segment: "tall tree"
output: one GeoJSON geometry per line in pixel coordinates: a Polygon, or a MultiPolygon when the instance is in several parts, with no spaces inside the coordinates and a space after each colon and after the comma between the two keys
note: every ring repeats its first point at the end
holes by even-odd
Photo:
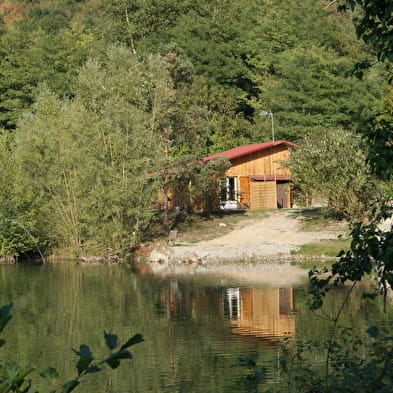
{"type": "MultiPolygon", "coordinates": [[[[14,203],[18,205],[23,216],[30,215],[46,222],[50,232],[58,245],[79,250],[93,244],[106,245],[125,252],[129,251],[149,224],[151,202],[156,196],[157,188],[151,175],[157,168],[156,161],[160,153],[158,139],[151,130],[146,110],[149,104],[143,86],[149,82],[142,73],[137,59],[128,50],[113,47],[102,62],[91,60],[80,72],[77,83],[73,91],[75,98],[71,100],[60,100],[44,89],[33,108],[33,114],[24,118],[17,129],[14,158],[17,169],[14,197],[14,203]]],[[[21,221],[28,227],[29,223],[21,217],[21,221]]]]}
{"type": "Polygon", "coordinates": [[[306,137],[300,142],[298,147],[293,150],[287,164],[293,175],[293,181],[302,191],[312,196],[322,199],[327,207],[339,217],[344,218],[350,222],[355,222],[365,220],[371,211],[374,202],[378,201],[382,194],[379,185],[365,161],[366,154],[360,136],[341,130],[325,130],[324,135],[317,137],[306,137]]]}
{"type": "Polygon", "coordinates": [[[38,16],[32,16],[19,22],[0,36],[0,127],[11,129],[15,127],[18,118],[33,102],[41,83],[45,83],[52,90],[61,97],[71,95],[71,85],[77,74],[77,69],[85,62],[91,51],[94,39],[89,30],[79,23],[69,23],[68,18],[58,20],[51,14],[47,15],[43,10],[38,16]]]}
{"type": "Polygon", "coordinates": [[[73,99],[60,99],[46,89],[42,90],[31,114],[22,118],[15,133],[14,165],[16,169],[14,188],[11,202],[19,213],[18,220],[32,233],[41,231],[43,226],[34,223],[44,223],[55,245],[81,251],[87,247],[107,245],[126,254],[145,235],[153,217],[152,205],[157,199],[159,187],[163,188],[166,197],[169,187],[169,176],[176,163],[176,147],[180,152],[182,143],[189,147],[188,135],[195,139],[193,132],[201,132],[196,124],[188,128],[189,111],[184,107],[179,109],[177,94],[183,79],[187,77],[187,67],[180,59],[174,59],[175,51],[169,52],[165,56],[153,55],[141,59],[125,47],[113,47],[100,59],[90,60],[80,71],[72,93],[73,99]]]}

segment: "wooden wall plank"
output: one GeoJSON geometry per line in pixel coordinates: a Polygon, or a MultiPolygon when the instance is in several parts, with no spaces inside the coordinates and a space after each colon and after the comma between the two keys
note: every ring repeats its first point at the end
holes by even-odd
{"type": "Polygon", "coordinates": [[[254,210],[259,209],[264,209],[277,208],[277,204],[276,183],[275,181],[250,181],[250,208],[254,210]]]}
{"type": "Polygon", "coordinates": [[[290,154],[286,146],[276,146],[271,149],[264,150],[241,157],[232,160],[232,167],[226,172],[226,176],[238,176],[261,175],[291,175],[288,169],[283,167],[282,163],[279,161],[286,161],[290,154]]]}

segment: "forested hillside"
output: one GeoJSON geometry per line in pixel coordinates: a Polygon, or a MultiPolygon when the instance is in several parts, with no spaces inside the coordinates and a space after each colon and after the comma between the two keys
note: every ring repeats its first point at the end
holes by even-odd
{"type": "Polygon", "coordinates": [[[389,101],[390,91],[382,86],[382,68],[372,68],[359,79],[350,76],[353,65],[368,57],[372,63],[373,53],[356,38],[351,15],[339,12],[324,0],[178,0],[0,0],[0,255],[34,251],[36,243],[48,250],[55,248],[69,249],[77,255],[83,251],[111,247],[126,254],[148,233],[152,217],[151,207],[158,190],[169,186],[168,173],[176,173],[176,181],[185,184],[196,177],[202,186],[189,198],[201,198],[198,194],[211,186],[201,181],[217,174],[225,163],[210,168],[200,167],[198,158],[246,143],[262,142],[271,139],[271,124],[268,116],[261,116],[261,110],[274,112],[276,138],[296,142],[306,136],[315,137],[339,128],[354,132],[364,129],[372,114],[389,101]]]}

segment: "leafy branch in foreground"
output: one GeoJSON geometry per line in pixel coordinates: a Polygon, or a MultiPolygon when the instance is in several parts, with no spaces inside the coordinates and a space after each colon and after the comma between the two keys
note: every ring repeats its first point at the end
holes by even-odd
{"type": "MultiPolygon", "coordinates": [[[[77,372],[77,376],[73,379],[61,385],[58,383],[59,375],[55,368],[50,367],[40,373],[40,376],[44,378],[52,384],[57,386],[53,389],[49,390],[49,393],[68,393],[74,390],[80,383],[80,379],[87,374],[92,374],[102,371],[102,366],[106,365],[115,370],[124,359],[132,359],[133,355],[128,349],[132,346],[144,341],[142,334],[136,334],[123,344],[119,345],[117,335],[104,332],[104,336],[107,347],[111,352],[109,356],[100,361],[96,361],[88,345],[82,344],[78,350],[72,350],[79,358],[76,366],[77,372]]],[[[0,364],[0,393],[6,393],[10,392],[19,393],[28,393],[32,385],[32,380],[27,378],[36,368],[30,365],[23,367],[19,366],[17,362],[11,361],[4,364],[0,364]]],[[[8,304],[0,307],[0,334],[12,318],[12,304],[8,304]]],[[[0,339],[0,348],[5,344],[5,339],[0,339]]],[[[44,393],[44,390],[38,389],[33,393],[44,393]]]]}
{"type": "Polygon", "coordinates": [[[246,386],[248,393],[375,393],[387,393],[392,391],[393,383],[393,353],[392,344],[393,338],[387,331],[383,331],[375,326],[371,326],[366,330],[367,336],[357,335],[351,328],[337,328],[337,338],[323,342],[311,341],[293,341],[291,336],[287,336],[279,347],[277,358],[272,361],[268,370],[256,364],[252,357],[248,356],[242,359],[234,366],[242,366],[254,372],[245,374],[240,382],[248,382],[246,386]],[[325,375],[323,355],[329,345],[331,347],[330,356],[330,367],[329,374],[325,375]],[[268,391],[263,377],[268,373],[277,376],[276,384],[270,384],[268,391]]]}
{"type": "Polygon", "coordinates": [[[375,325],[367,329],[367,337],[358,337],[351,328],[338,328],[338,337],[331,342],[319,343],[313,341],[305,342],[300,341],[293,343],[289,340],[285,342],[281,350],[278,366],[286,392],[319,393],[362,393],[375,392],[384,393],[391,392],[393,384],[393,368],[392,357],[393,353],[391,347],[393,338],[388,334],[379,330],[375,325]],[[331,345],[331,368],[328,376],[323,372],[324,364],[318,361],[319,354],[323,353],[327,345],[331,345]]]}
{"type": "Polygon", "coordinates": [[[391,216],[391,207],[382,206],[379,213],[375,214],[371,222],[366,224],[361,222],[354,224],[351,233],[352,240],[349,251],[341,251],[338,256],[339,260],[333,264],[330,272],[326,270],[323,272],[313,269],[309,273],[311,288],[310,290],[312,297],[310,305],[312,309],[317,310],[322,306],[324,297],[331,288],[350,281],[354,286],[365,276],[373,272],[377,275],[378,288],[383,294],[386,302],[386,295],[388,287],[393,287],[393,262],[392,258],[393,252],[393,233],[390,229],[386,230],[382,229],[378,223],[391,216]]]}

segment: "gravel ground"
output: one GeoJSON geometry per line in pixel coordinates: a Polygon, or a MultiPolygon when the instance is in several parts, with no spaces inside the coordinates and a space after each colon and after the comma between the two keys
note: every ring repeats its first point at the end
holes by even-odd
{"type": "Polygon", "coordinates": [[[291,250],[297,250],[299,245],[315,242],[322,239],[335,239],[344,232],[344,228],[327,228],[322,231],[301,231],[300,226],[302,218],[293,216],[294,210],[272,210],[264,217],[249,221],[246,225],[240,222],[230,233],[220,236],[220,224],[217,228],[217,237],[212,240],[189,244],[175,244],[168,246],[156,248],[151,254],[150,258],[152,262],[160,262],[166,264],[214,264],[240,260],[258,262],[264,262],[286,260],[291,259],[291,250]]]}

